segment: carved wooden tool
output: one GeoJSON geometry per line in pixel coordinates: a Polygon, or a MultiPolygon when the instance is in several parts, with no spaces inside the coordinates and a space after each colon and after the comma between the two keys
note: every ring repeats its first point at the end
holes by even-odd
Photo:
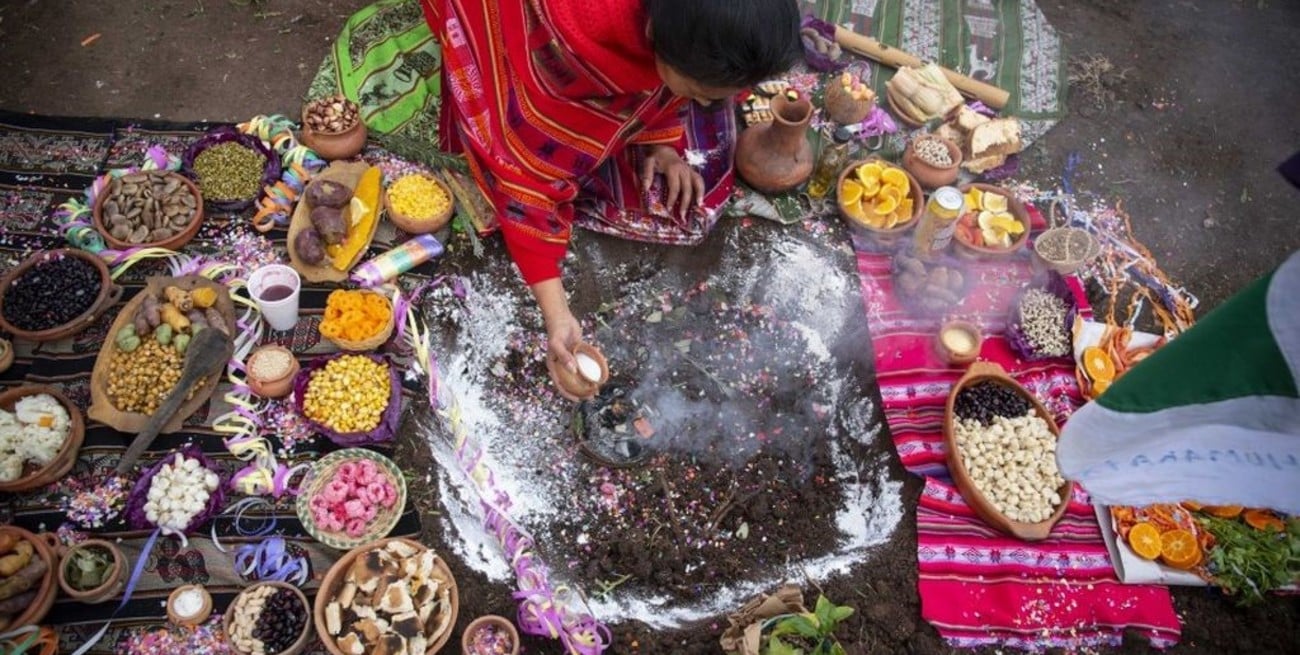
{"type": "Polygon", "coordinates": [[[184,401],[187,392],[204,378],[223,369],[232,355],[234,346],[229,336],[216,328],[207,328],[194,335],[187,349],[180,380],[142,430],[134,439],[115,470],[120,477],[129,473],[142,454],[148,449],[166,423],[176,412],[184,401]]]}
{"type": "MultiPolygon", "coordinates": [[[[843,48],[873,60],[895,68],[906,66],[917,67],[924,65],[922,60],[903,50],[884,44],[873,38],[852,31],[841,26],[836,26],[835,40],[843,48]]],[[[1003,89],[956,72],[947,68],[941,67],[947,79],[963,94],[976,99],[994,109],[1003,109],[1010,100],[1010,93],[1003,89]]]]}

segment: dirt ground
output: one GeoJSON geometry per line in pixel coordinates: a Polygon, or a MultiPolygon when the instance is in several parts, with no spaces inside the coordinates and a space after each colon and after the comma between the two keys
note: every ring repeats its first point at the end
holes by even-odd
{"type": "MultiPolygon", "coordinates": [[[[1300,145],[1300,74],[1292,54],[1300,51],[1300,3],[1286,0],[1089,1],[1040,0],[1039,5],[1063,36],[1079,81],[1071,90],[1071,115],[1025,154],[1023,177],[1045,184],[1058,182],[1068,152],[1084,156],[1074,185],[1107,200],[1123,199],[1139,238],[1151,248],[1170,277],[1201,297],[1203,314],[1300,247],[1293,209],[1300,197],[1273,169],[1300,145]]],[[[233,121],[261,113],[297,113],[302,94],[343,20],[366,1],[246,0],[91,2],[10,0],[0,3],[0,58],[7,82],[0,87],[0,108],[44,114],[233,121]]],[[[829,596],[859,608],[842,635],[860,653],[941,653],[950,651],[920,618],[915,589],[915,526],[908,514],[889,543],[851,573],[823,585],[829,596]]],[[[1171,653],[1287,653],[1300,648],[1300,604],[1292,596],[1243,611],[1211,591],[1175,588],[1175,604],[1184,621],[1183,639],[1171,653]]],[[[677,634],[654,636],[626,625],[617,630],[617,653],[714,653],[718,623],[707,623],[677,634]]],[[[456,574],[473,592],[465,595],[463,615],[510,611],[509,589],[482,584],[461,567],[456,574]]],[[[920,484],[912,477],[904,488],[903,505],[914,507],[920,484]]],[[[559,652],[552,642],[534,642],[528,652],[559,652]]],[[[1116,652],[1146,652],[1147,645],[1132,640],[1116,652]]],[[[627,248],[626,257],[646,256],[644,249],[627,248]]]]}

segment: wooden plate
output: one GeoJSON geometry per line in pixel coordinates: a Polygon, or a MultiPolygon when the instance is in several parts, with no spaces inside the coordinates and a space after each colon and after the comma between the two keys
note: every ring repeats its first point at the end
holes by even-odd
{"type": "MultiPolygon", "coordinates": [[[[350,270],[366,252],[375,234],[379,221],[374,221],[365,239],[363,246],[345,268],[342,272],[326,262],[324,266],[313,265],[299,259],[294,245],[298,234],[312,225],[310,218],[311,208],[304,198],[297,205],[293,214],[287,235],[287,247],[292,266],[306,280],[312,282],[343,282],[348,278],[350,270]]],[[[350,162],[338,161],[331,164],[313,179],[333,181],[355,190],[363,174],[371,167],[363,162],[350,162]]]]}
{"type": "Polygon", "coordinates": [[[1047,538],[1054,526],[1064,514],[1070,500],[1073,483],[1067,480],[1059,490],[1062,501],[1049,518],[1038,523],[1025,523],[1013,520],[997,510],[972,481],[956,442],[954,425],[955,421],[954,408],[955,399],[964,388],[985,381],[993,382],[1011,389],[1030,403],[1037,414],[1046,421],[1052,433],[1059,438],[1059,429],[1054,419],[1038,399],[1008,375],[1000,365],[988,362],[977,362],[972,364],[964,376],[953,385],[946,404],[944,423],[944,443],[947,450],[947,465],[954,482],[967,503],[978,516],[991,526],[1002,532],[1026,541],[1040,541],[1047,538]]]}
{"type": "MultiPolygon", "coordinates": [[[[217,291],[217,301],[215,306],[231,331],[235,330],[236,317],[233,304],[225,286],[201,276],[190,275],[181,277],[156,276],[149,278],[145,289],[124,306],[111,327],[105,342],[97,357],[91,379],[91,391],[92,403],[88,411],[88,417],[127,433],[138,433],[144,428],[150,417],[143,413],[121,411],[114,406],[107,396],[108,375],[112,357],[116,349],[115,336],[119,330],[132,322],[135,313],[142,303],[146,292],[161,294],[163,287],[174,286],[189,291],[202,287],[210,287],[217,291]]],[[[224,372],[224,368],[204,379],[195,395],[181,405],[178,411],[160,431],[165,434],[180,431],[185,420],[210,398],[224,372]]]]}
{"type": "MultiPolygon", "coordinates": [[[[337,640],[328,633],[325,618],[325,611],[329,603],[338,595],[347,573],[358,558],[373,549],[385,547],[389,542],[400,541],[414,547],[427,550],[428,547],[412,539],[396,537],[376,541],[348,552],[329,569],[321,583],[315,598],[313,616],[317,635],[327,651],[333,655],[349,655],[341,650],[337,644],[337,640]]],[[[456,624],[459,607],[458,586],[450,570],[443,559],[439,555],[436,560],[436,568],[450,583],[451,619],[447,627],[427,643],[426,655],[437,654],[449,640],[456,624]]]]}
{"type": "Polygon", "coordinates": [[[53,460],[43,467],[35,468],[25,464],[24,475],[16,480],[0,483],[0,492],[14,492],[27,491],[38,488],[59,480],[70,471],[76,461],[78,453],[84,441],[84,423],[82,412],[63,393],[52,387],[41,385],[28,385],[8,390],[0,395],[0,409],[12,411],[16,403],[25,397],[41,394],[48,394],[60,403],[69,414],[69,432],[61,448],[53,460]]]}

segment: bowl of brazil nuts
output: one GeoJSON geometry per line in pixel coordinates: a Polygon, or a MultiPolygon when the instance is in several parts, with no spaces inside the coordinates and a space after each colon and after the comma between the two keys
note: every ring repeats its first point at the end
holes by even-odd
{"type": "Polygon", "coordinates": [[[94,226],[110,246],[118,250],[142,247],[155,247],[177,250],[191,240],[198,231],[204,215],[200,190],[193,182],[181,175],[169,171],[152,170],[130,173],[112,179],[96,198],[92,213],[94,226]]]}
{"type": "Polygon", "coordinates": [[[296,655],[304,650],[308,642],[312,641],[313,627],[309,618],[311,608],[303,592],[291,584],[275,581],[263,581],[247,587],[235,597],[223,617],[223,623],[228,641],[233,651],[242,655],[296,655]]]}
{"type": "Polygon", "coordinates": [[[340,94],[315,99],[304,106],[302,121],[302,141],[322,158],[328,160],[346,159],[356,156],[364,148],[367,137],[367,129],[361,120],[359,105],[340,94]]]}

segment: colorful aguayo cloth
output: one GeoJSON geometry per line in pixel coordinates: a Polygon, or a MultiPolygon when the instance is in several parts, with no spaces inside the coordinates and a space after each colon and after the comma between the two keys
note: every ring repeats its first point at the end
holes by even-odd
{"type": "MultiPolygon", "coordinates": [[[[140,165],[147,147],[158,144],[177,155],[208,126],[87,119],[46,118],[0,112],[0,270],[6,270],[31,251],[67,246],[50,217],[59,203],[79,194],[104,170],[140,165]]],[[[191,536],[185,547],[177,539],[160,537],[148,556],[131,600],[118,613],[109,632],[88,652],[99,655],[121,652],[127,639],[137,631],[162,628],[166,622],[164,600],[174,587],[188,583],[204,584],[213,595],[216,617],[247,582],[233,568],[233,550],[258,539],[242,538],[229,518],[216,521],[221,544],[231,552],[219,552],[205,532],[191,536]]],[[[41,344],[15,342],[16,362],[0,378],[3,389],[34,383],[56,386],[84,412],[90,404],[90,378],[95,359],[119,308],[139,291],[148,276],[168,274],[165,266],[158,260],[139,263],[116,280],[127,289],[120,303],[106,312],[96,324],[71,339],[41,344]]],[[[133,436],[87,420],[85,442],[75,467],[65,479],[28,494],[0,494],[0,502],[12,510],[15,524],[35,532],[56,530],[67,520],[60,500],[86,488],[97,472],[111,471],[133,436]]],[[[245,465],[227,452],[211,421],[231,408],[221,400],[230,387],[223,382],[179,433],[160,436],[140,463],[146,467],[166,452],[192,441],[223,468],[226,476],[245,465]]],[[[259,243],[250,234],[248,216],[208,215],[196,239],[185,247],[184,254],[230,259],[253,256],[259,243]]],[[[60,597],[43,623],[59,627],[62,653],[72,653],[104,625],[121,601],[121,597],[91,606],[60,597]]],[[[290,553],[309,557],[312,574],[321,576],[342,554],[309,538],[295,515],[292,496],[274,504],[275,534],[285,537],[290,553]]],[[[317,333],[329,289],[304,284],[301,299],[303,319],[293,334],[279,333],[278,342],[304,358],[334,350],[317,333]]],[[[118,519],[85,534],[119,542],[132,567],[138,560],[149,533],[130,530],[118,519]]],[[[298,443],[282,462],[290,466],[319,458],[337,447],[322,438],[298,443]]],[[[418,536],[421,520],[409,503],[391,536],[418,536]]],[[[380,252],[398,239],[391,227],[380,232],[373,247],[380,252]]],[[[268,518],[265,512],[249,512],[243,528],[255,528],[268,518]]],[[[320,579],[312,578],[304,588],[311,600],[320,579]]],[[[283,230],[267,235],[283,242],[283,230]]],[[[325,652],[316,643],[306,653],[325,652]]],[[[241,498],[228,493],[228,503],[241,498]]]]}
{"type": "MultiPolygon", "coordinates": [[[[1029,648],[1068,647],[1120,642],[1125,629],[1136,629],[1159,648],[1176,643],[1181,629],[1166,587],[1121,585],[1116,577],[1088,498],[1079,490],[1048,540],[1031,543],[1008,537],[987,526],[965,503],[947,475],[942,434],[945,404],[951,387],[964,371],[947,367],[932,350],[939,320],[918,318],[900,305],[892,287],[891,258],[858,246],[857,260],[873,342],[884,413],[904,467],[927,480],[917,511],[919,590],[923,616],[954,646],[997,644],[1029,648]]],[[[985,337],[980,359],[997,363],[1040,398],[1060,422],[1082,403],[1070,360],[1020,361],[1002,336],[1012,302],[1033,280],[1029,264],[1024,257],[1007,262],[971,263],[966,272],[972,286],[957,314],[979,326],[985,337]]],[[[1083,297],[1076,280],[1071,282],[1077,296],[1083,297]]]]}

